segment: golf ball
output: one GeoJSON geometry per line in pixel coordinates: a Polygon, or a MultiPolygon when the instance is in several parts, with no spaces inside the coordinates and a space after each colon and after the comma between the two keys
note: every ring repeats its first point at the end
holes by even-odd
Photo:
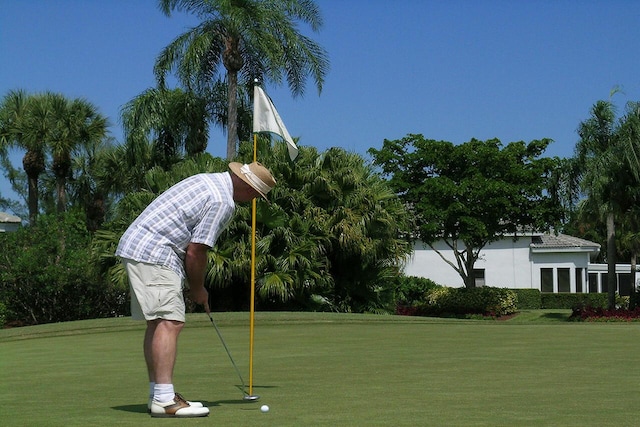
{"type": "Polygon", "coordinates": [[[270,408],[269,407],[268,405],[262,405],[260,409],[263,413],[264,413],[268,412],[270,408]]]}

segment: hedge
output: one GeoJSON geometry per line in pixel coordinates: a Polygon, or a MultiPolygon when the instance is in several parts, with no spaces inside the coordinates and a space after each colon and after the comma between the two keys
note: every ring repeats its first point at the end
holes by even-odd
{"type": "Polygon", "coordinates": [[[572,309],[578,307],[583,307],[587,306],[597,308],[606,308],[608,304],[608,297],[606,293],[541,293],[541,308],[546,309],[572,309]]]}
{"type": "Polygon", "coordinates": [[[515,313],[517,305],[517,294],[510,289],[487,287],[476,288],[463,288],[438,287],[429,291],[424,302],[416,307],[418,314],[436,316],[450,316],[477,315],[497,317],[515,313]]]}

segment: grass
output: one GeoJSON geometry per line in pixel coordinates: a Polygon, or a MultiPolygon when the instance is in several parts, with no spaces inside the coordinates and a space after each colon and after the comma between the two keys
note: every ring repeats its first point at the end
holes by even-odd
{"type": "MultiPolygon", "coordinates": [[[[5,426],[139,426],[155,425],[327,426],[637,426],[637,403],[640,398],[640,376],[636,371],[640,349],[640,325],[636,323],[564,323],[570,312],[559,310],[532,310],[506,321],[467,320],[316,313],[256,313],[253,392],[262,396],[259,402],[243,403],[239,380],[206,314],[190,315],[181,338],[175,381],[177,389],[190,399],[200,399],[212,409],[209,418],[186,420],[154,420],[146,414],[147,387],[141,350],[143,324],[123,318],[83,321],[4,330],[0,331],[0,419],[5,426]],[[260,404],[269,404],[271,411],[265,414],[259,411],[260,404]]],[[[215,320],[248,384],[248,313],[216,313],[215,320]]]]}

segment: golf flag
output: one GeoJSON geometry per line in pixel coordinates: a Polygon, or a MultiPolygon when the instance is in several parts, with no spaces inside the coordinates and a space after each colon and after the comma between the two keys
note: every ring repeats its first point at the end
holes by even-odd
{"type": "Polygon", "coordinates": [[[298,149],[288,132],[274,105],[264,91],[258,85],[254,85],[253,133],[264,132],[269,132],[277,134],[285,140],[291,160],[295,159],[298,153],[298,149]]]}

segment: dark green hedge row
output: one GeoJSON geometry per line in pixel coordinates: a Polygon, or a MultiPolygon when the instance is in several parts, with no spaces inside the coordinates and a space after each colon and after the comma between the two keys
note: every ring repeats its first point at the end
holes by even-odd
{"type": "MultiPolygon", "coordinates": [[[[428,279],[413,277],[402,277],[397,280],[396,289],[397,314],[435,316],[452,315],[456,316],[478,314],[482,315],[501,316],[513,313],[518,310],[535,309],[574,309],[578,307],[607,308],[608,302],[607,293],[542,293],[536,289],[510,289],[486,287],[469,289],[465,288],[453,288],[441,286],[428,279]]],[[[629,305],[628,299],[618,298],[618,305],[629,305]]]]}

